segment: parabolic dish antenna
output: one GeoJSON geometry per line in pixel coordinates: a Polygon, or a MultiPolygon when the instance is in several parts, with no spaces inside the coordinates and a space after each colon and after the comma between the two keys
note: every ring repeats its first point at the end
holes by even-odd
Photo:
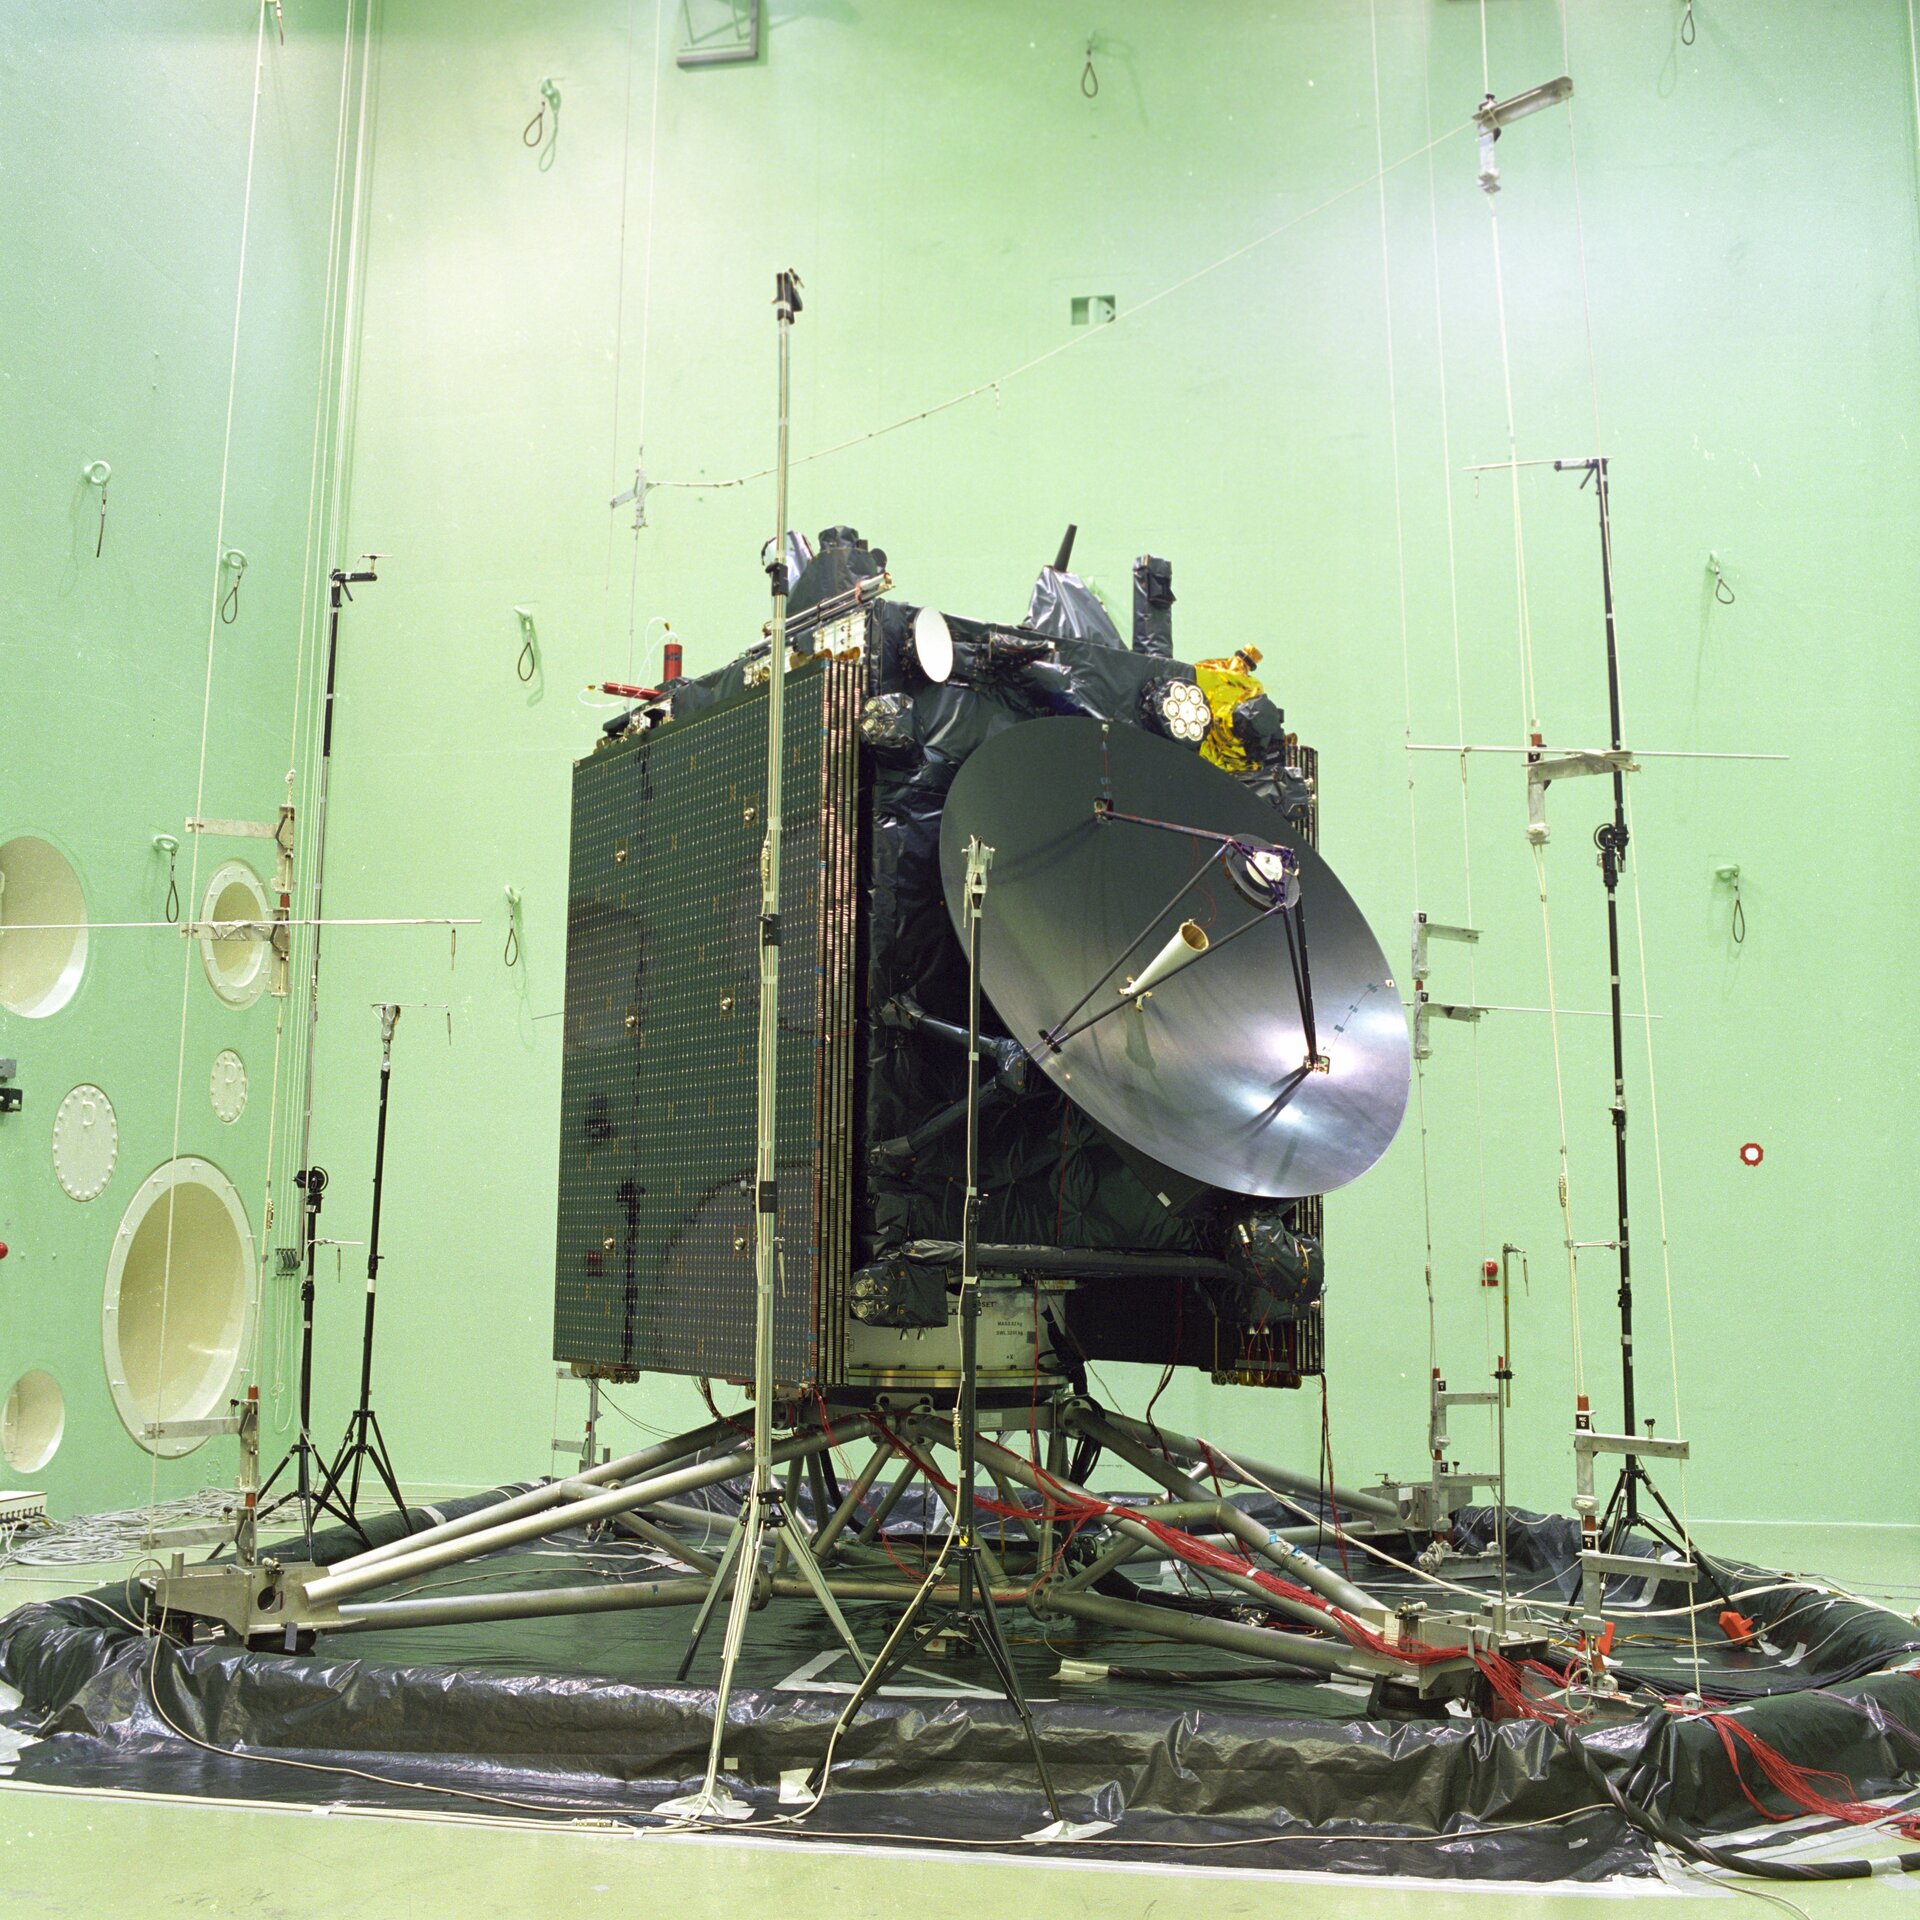
{"type": "Polygon", "coordinates": [[[1285,829],[1277,812],[1194,752],[1135,728],[1073,718],[1026,722],[1001,732],[966,759],[942,816],[943,890],[957,929],[967,841],[974,836],[994,848],[981,931],[981,981],[1001,1019],[1066,1095],[1100,1125],[1153,1160],[1214,1187],[1275,1200],[1324,1193],[1358,1178],[1387,1150],[1406,1111],[1411,1053],[1404,1009],[1384,954],[1357,906],[1324,859],[1285,829]],[[1124,991],[1172,943],[1178,951],[1144,996],[1124,991]],[[1206,936],[1203,947],[1181,931],[1189,920],[1206,936]]]}

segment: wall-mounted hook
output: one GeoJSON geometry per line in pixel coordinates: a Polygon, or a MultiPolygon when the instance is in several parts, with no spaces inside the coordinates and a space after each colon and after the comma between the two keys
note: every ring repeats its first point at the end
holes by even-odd
{"type": "Polygon", "coordinates": [[[1094,69],[1093,60],[1095,48],[1095,37],[1090,35],[1086,43],[1084,64],[1080,84],[1083,95],[1090,99],[1097,97],[1099,90],[1098,77],[1094,69]]]}
{"type": "Polygon", "coordinates": [[[177,886],[175,865],[180,841],[168,832],[152,835],[152,846],[156,852],[164,853],[168,861],[168,890],[165,917],[169,923],[177,924],[180,916],[180,903],[177,886]]]}
{"type": "Polygon", "coordinates": [[[230,587],[220,606],[220,616],[223,623],[232,624],[237,620],[240,583],[248,563],[244,551],[234,547],[224,549],[221,558],[222,569],[230,576],[230,587]]]}
{"type": "Polygon", "coordinates": [[[1740,885],[1741,867],[1736,863],[1720,863],[1714,870],[1717,883],[1730,887],[1732,894],[1731,936],[1735,945],[1744,944],[1746,924],[1740,885]]]}
{"type": "Polygon", "coordinates": [[[1724,571],[1716,553],[1710,551],[1707,562],[1708,571],[1714,583],[1714,595],[1717,602],[1724,605],[1733,605],[1737,597],[1725,578],[1724,571]]]}
{"type": "Polygon", "coordinates": [[[99,493],[99,524],[96,543],[96,557],[100,557],[103,547],[107,508],[107,489],[111,474],[111,468],[107,460],[97,459],[86,464],[82,470],[83,479],[87,485],[97,488],[99,493]]]}
{"type": "Polygon", "coordinates": [[[561,98],[555,78],[545,77],[540,84],[541,105],[523,129],[523,144],[530,149],[542,149],[539,166],[543,172],[551,167],[557,142],[561,98]],[[550,133],[545,124],[550,113],[553,118],[550,133]]]}
{"type": "Polygon", "coordinates": [[[518,965],[521,958],[519,932],[522,896],[519,888],[507,884],[505,891],[508,908],[508,930],[503,953],[503,964],[510,969],[518,965]]]}
{"type": "Polygon", "coordinates": [[[530,683],[538,670],[537,636],[533,614],[528,607],[516,605],[513,610],[517,618],[522,639],[522,646],[516,660],[516,675],[522,683],[530,683]]]}

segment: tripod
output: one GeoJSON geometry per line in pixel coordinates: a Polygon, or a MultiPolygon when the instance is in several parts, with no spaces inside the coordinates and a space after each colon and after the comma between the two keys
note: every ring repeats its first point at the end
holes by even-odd
{"type": "Polygon", "coordinates": [[[304,1195],[304,1274],[301,1287],[302,1329],[298,1396],[299,1422],[296,1440],[260,1489],[258,1512],[262,1517],[292,1500],[298,1504],[307,1558],[313,1554],[313,1523],[316,1512],[325,1511],[360,1533],[353,1511],[335,1499],[319,1453],[311,1438],[312,1391],[317,1223],[329,1177],[323,1167],[309,1166],[296,1174],[296,1184],[304,1195]],[[289,1467],[294,1469],[294,1486],[271,1504],[265,1498],[289,1467]]]}
{"type": "Polygon", "coordinates": [[[969,962],[969,1002],[967,1035],[965,1165],[960,1276],[961,1378],[956,1410],[957,1487],[953,1498],[949,1541],[912,1597],[884,1647],[842,1710],[830,1737],[827,1755],[806,1784],[816,1799],[824,1794],[830,1757],[841,1736],[884,1683],[940,1636],[971,1644],[985,1657],[1026,1738],[1053,1825],[1033,1837],[1066,1837],[1069,1832],[993,1599],[990,1576],[982,1574],[976,1519],[977,1359],[980,1283],[978,1269],[978,1186],[980,1007],[979,932],[993,850],[974,838],[968,844],[963,897],[969,962]],[[956,1598],[929,1612],[930,1602],[950,1562],[956,1598]]]}
{"type": "Polygon", "coordinates": [[[867,1663],[812,1552],[805,1527],[796,1523],[775,1480],[772,1453],[774,1307],[780,1258],[777,1180],[777,1112],[784,705],[786,667],[787,509],[791,327],[802,305],[797,275],[785,270],[776,276],[775,306],[778,335],[778,411],[776,477],[776,536],[766,553],[773,600],[768,682],[768,748],[765,829],[761,865],[759,1000],[757,1032],[755,1208],[755,1370],[751,1484],[747,1502],[697,1615],[678,1677],[684,1679],[721,1594],[731,1588],[708,1762],[700,1790],[662,1803],[656,1812],[696,1819],[744,1820],[752,1807],[718,1786],[730,1692],[749,1611],[762,1584],[760,1548],[769,1539],[791,1556],[821,1607],[863,1671],[867,1663]]]}
{"type": "Polygon", "coordinates": [[[359,1396],[340,1449],[328,1472],[319,1497],[324,1504],[337,1500],[344,1484],[344,1507],[333,1507],[366,1539],[356,1514],[364,1467],[370,1466],[385,1487],[396,1508],[404,1515],[405,1501],[370,1399],[384,1168],[394,1032],[401,1010],[395,1003],[378,1006],[382,1043],[359,1396]]]}
{"type": "MultiPolygon", "coordinates": [[[[1625,1023],[1622,1000],[1618,887],[1628,848],[1622,713],[1612,566],[1608,458],[1597,455],[1585,460],[1555,461],[1557,470],[1579,471],[1594,482],[1597,504],[1610,735],[1613,814],[1593,834],[1606,898],[1613,1088],[1610,1114],[1614,1132],[1617,1212],[1618,1304],[1621,1349],[1622,1435],[1633,1440],[1637,1420],[1625,1080],[1625,1023]]],[[[1636,1527],[1696,1559],[1724,1598],[1726,1586],[1690,1542],[1687,1529],[1650,1476],[1639,1452],[1627,1451],[1596,1530],[1614,1551],[1636,1527]],[[1639,1498],[1643,1490],[1666,1522],[1665,1528],[1642,1511],[1639,1498]]]]}

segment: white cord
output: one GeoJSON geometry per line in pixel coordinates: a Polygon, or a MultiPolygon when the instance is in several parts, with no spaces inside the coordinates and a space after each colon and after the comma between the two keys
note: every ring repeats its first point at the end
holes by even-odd
{"type": "MultiPolygon", "coordinates": [[[[1436,373],[1440,435],[1440,484],[1447,544],[1448,599],[1457,736],[1464,743],[1466,736],[1459,586],[1444,321],[1445,304],[1441,276],[1435,165],[1431,151],[1427,156],[1430,256],[1432,275],[1436,373]]],[[[1481,1072],[1480,1024],[1473,1021],[1468,1028],[1469,1065],[1474,1105],[1474,1130],[1480,1256],[1484,1259],[1492,1246],[1488,1230],[1484,1108],[1481,1072]]],[[[1458,760],[1464,925],[1475,926],[1468,758],[1463,752],[1458,760]]],[[[1426,131],[1432,133],[1430,17],[1425,16],[1423,79],[1426,131]]],[[[1466,943],[1465,956],[1470,1004],[1478,1004],[1476,943],[1466,943]]],[[[1491,1344],[1490,1307],[1483,1292],[1483,1322],[1491,1344]]]]}
{"type": "MultiPolygon", "coordinates": [[[[267,0],[260,0],[249,124],[220,479],[213,550],[214,557],[196,785],[195,818],[203,817],[219,610],[227,544],[226,515],[260,103],[263,89],[267,0]]],[[[168,1192],[162,1276],[153,1418],[157,1423],[166,1417],[163,1395],[176,1210],[174,1192],[168,1192]]],[[[170,1162],[179,1158],[194,954],[190,943],[184,954],[170,1162]]],[[[197,881],[202,835],[193,835],[187,898],[197,903],[199,896],[197,881]]],[[[157,1446],[150,1453],[149,1507],[157,1504],[160,1450],[157,1446]]]]}
{"type": "Polygon", "coordinates": [[[239,1496],[230,1489],[208,1488],[189,1496],[139,1507],[83,1515],[33,1531],[19,1533],[0,1546],[0,1566],[73,1567],[120,1561],[151,1546],[155,1529],[228,1518],[239,1508],[239,1496]]]}
{"type": "MultiPolygon", "coordinates": [[[[338,256],[347,141],[355,3],[349,0],[345,10],[324,289],[321,307],[320,339],[301,578],[301,592],[289,719],[287,799],[295,798],[306,654],[316,595],[316,547],[322,510],[326,409],[334,361],[333,336],[338,288],[338,256]]],[[[289,992],[276,1005],[260,1235],[256,1268],[252,1348],[246,1378],[259,1385],[263,1344],[272,1355],[267,1400],[279,1416],[270,1429],[280,1433],[290,1421],[285,1381],[286,1289],[270,1290],[277,1263],[275,1244],[286,1014],[291,997],[292,935],[287,958],[289,992]]]]}
{"type": "MultiPolygon", "coordinates": [[[[1659,1115],[1643,910],[1632,822],[1631,781],[1622,782],[1623,818],[1627,827],[1627,850],[1624,857],[1632,888],[1648,1082],[1648,1096],[1673,1405],[1674,1439],[1684,1438],[1671,1254],[1659,1115]]],[[[1596,456],[1603,450],[1597,369],[1579,179],[1573,103],[1570,96],[1565,105],[1576,242],[1596,456]]],[[[1688,1502],[1688,1459],[1683,1456],[1678,1463],[1682,1541],[1693,1552],[1688,1502]]],[[[1558,0],[1564,72],[1571,73],[1570,32],[1566,0],[1558,0]]],[[[1696,1619],[1690,1615],[1695,1690],[1700,1691],[1700,1653],[1696,1619]]],[[[1619,593],[1612,587],[1617,679],[1624,679],[1617,648],[1619,593]]],[[[1611,554],[1611,526],[1604,523],[1609,559],[1611,554]]],[[[1608,514],[1607,497],[1602,493],[1602,514],[1608,514]]],[[[1624,694],[1620,695],[1624,739],[1624,694]]]]}
{"type": "MultiPolygon", "coordinates": [[[[1406,557],[1391,275],[1376,0],[1369,0],[1368,13],[1375,136],[1387,386],[1396,543],[1396,576],[1406,742],[1413,741],[1413,723],[1406,557]]],[[[1421,1175],[1425,1289],[1429,1338],[1429,1369],[1438,1372],[1439,1355],[1435,1288],[1430,1140],[1425,1103],[1425,1062],[1416,1054],[1413,1065],[1415,1104],[1421,1175]]],[[[1416,913],[1422,898],[1419,861],[1419,825],[1414,757],[1409,753],[1405,760],[1410,829],[1410,881],[1416,913]]]]}
{"type": "Polygon", "coordinates": [[[1575,1391],[1583,1400],[1586,1394],[1579,1285],[1579,1253],[1573,1224],[1563,1062],[1544,848],[1536,843],[1532,848],[1541,913],[1545,975],[1558,1128],[1558,1197],[1567,1259],[1572,1360],[1575,1391]]]}
{"type": "MultiPolygon", "coordinates": [[[[984,380],[940,402],[789,461],[790,468],[810,464],[940,415],[988,393],[996,394],[1006,384],[1094,338],[1110,335],[1115,327],[1310,220],[1374,183],[1371,175],[1349,185],[1130,306],[1119,309],[1104,326],[1083,329],[994,378],[984,380]]],[[[723,480],[669,480],[652,482],[649,489],[703,490],[740,487],[771,476],[776,469],[767,467],[723,480]]],[[[1384,171],[1391,173],[1473,128],[1469,120],[1392,162],[1384,171]]]]}

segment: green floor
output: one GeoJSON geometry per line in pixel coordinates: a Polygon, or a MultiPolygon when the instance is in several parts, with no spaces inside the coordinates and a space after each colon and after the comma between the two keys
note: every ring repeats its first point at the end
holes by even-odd
{"type": "MultiPolygon", "coordinates": [[[[962,1903],[973,1913],[995,1907],[1029,1920],[1055,1915],[1152,1916],[1477,1914],[1489,1919],[1591,1910],[1596,1900],[1733,1897],[1705,1888],[1517,1892],[1425,1886],[1410,1878],[1392,1885],[1293,1874],[1197,1873],[1148,1867],[788,1846],[749,1837],[670,1836],[446,1817],[427,1802],[418,1816],[315,1812],[51,1791],[0,1784],[0,1915],[250,1915],[282,1920],[433,1920],[562,1911],[713,1916],[863,1916],[962,1903]]],[[[1727,1554],[1819,1572],[1909,1614],[1920,1601],[1920,1529],[1701,1527],[1705,1543],[1727,1554]]],[[[1920,1876],[1782,1890],[1808,1915],[1920,1914],[1920,1876]]],[[[0,1573],[0,1610],[107,1577],[105,1566],[66,1577],[17,1569],[0,1573]]]]}

